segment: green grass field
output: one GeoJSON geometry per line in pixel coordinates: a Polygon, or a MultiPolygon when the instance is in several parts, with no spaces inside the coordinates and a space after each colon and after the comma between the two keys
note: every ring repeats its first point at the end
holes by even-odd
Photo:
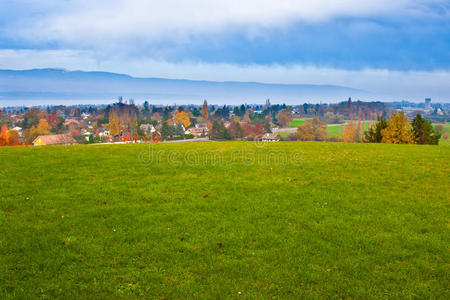
{"type": "Polygon", "coordinates": [[[294,142],[284,142],[256,145],[251,142],[213,142],[203,143],[156,144],[149,152],[149,145],[95,145],[0,148],[0,299],[58,298],[62,299],[83,298],[259,298],[297,299],[302,298],[432,298],[449,299],[450,255],[450,191],[450,145],[436,146],[294,142]]]}
{"type": "MultiPolygon", "coordinates": [[[[333,125],[327,127],[327,137],[329,138],[333,137],[337,138],[341,138],[342,136],[343,129],[345,125],[333,125]]],[[[308,119],[309,118],[296,118],[291,122],[289,127],[291,128],[295,128],[304,123],[304,121],[308,119]]],[[[289,133],[282,133],[278,133],[278,134],[283,137],[287,137],[289,133]]],[[[367,126],[371,126],[369,125],[373,123],[373,121],[362,121],[367,123],[367,126]]],[[[346,120],[347,123],[350,120],[346,120]]],[[[354,121],[355,123],[355,127],[356,125],[356,121],[354,121]]]]}
{"type": "Polygon", "coordinates": [[[302,124],[309,118],[294,118],[290,124],[289,125],[290,128],[296,128],[302,124]]]}

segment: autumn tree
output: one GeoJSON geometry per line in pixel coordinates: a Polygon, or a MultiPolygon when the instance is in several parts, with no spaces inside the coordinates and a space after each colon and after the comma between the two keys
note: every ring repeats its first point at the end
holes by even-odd
{"type": "Polygon", "coordinates": [[[235,115],[231,117],[230,121],[233,123],[239,123],[240,121],[240,120],[239,116],[235,115]]]}
{"type": "Polygon", "coordinates": [[[246,137],[252,134],[253,130],[252,131],[252,126],[251,124],[243,123],[241,124],[240,124],[243,131],[243,137],[246,137]]]}
{"type": "Polygon", "coordinates": [[[185,128],[189,127],[191,123],[189,117],[186,112],[182,111],[182,112],[175,111],[174,120],[175,123],[182,123],[185,128]]]}
{"type": "Polygon", "coordinates": [[[17,145],[21,144],[19,142],[20,135],[18,134],[20,133],[15,130],[9,130],[9,136],[8,145],[17,145]]]}
{"type": "Polygon", "coordinates": [[[298,140],[305,141],[322,141],[326,140],[327,132],[327,123],[321,121],[316,117],[312,118],[314,119],[309,119],[299,126],[298,127],[296,136],[298,140]]]}
{"type": "Polygon", "coordinates": [[[412,121],[412,133],[413,139],[416,144],[422,144],[437,145],[441,136],[440,134],[435,132],[432,125],[431,121],[424,118],[418,113],[412,121]]]}
{"type": "Polygon", "coordinates": [[[206,120],[208,119],[208,105],[206,100],[205,100],[202,108],[201,113],[203,119],[206,120]]]}
{"type": "Polygon", "coordinates": [[[119,119],[115,111],[113,110],[110,111],[109,120],[109,128],[110,134],[112,137],[119,136],[120,134],[120,128],[119,119]]]}
{"type": "Polygon", "coordinates": [[[409,144],[414,143],[414,138],[407,118],[402,111],[398,111],[400,112],[395,112],[391,120],[388,120],[388,124],[386,128],[382,130],[382,142],[390,144],[409,144]]]}
{"type": "Polygon", "coordinates": [[[348,143],[355,142],[356,140],[356,129],[353,121],[351,120],[345,125],[342,136],[343,141],[348,143]]]}
{"type": "Polygon", "coordinates": [[[293,117],[291,111],[288,109],[283,109],[276,115],[276,119],[278,123],[281,127],[288,127],[289,125],[292,121],[293,117]]]}
{"type": "Polygon", "coordinates": [[[441,137],[444,134],[445,130],[445,129],[444,125],[440,124],[436,124],[434,127],[434,129],[435,133],[440,135],[441,137]]]}
{"type": "Polygon", "coordinates": [[[248,110],[244,115],[242,121],[248,123],[252,122],[251,121],[248,110]]]}
{"type": "Polygon", "coordinates": [[[358,117],[357,124],[355,132],[355,142],[362,142],[362,134],[364,131],[364,129],[362,129],[361,120],[361,112],[358,112],[358,117]]]}
{"type": "Polygon", "coordinates": [[[37,132],[38,130],[39,134],[45,134],[49,133],[51,127],[50,126],[47,120],[47,119],[42,118],[41,120],[40,118],[37,128],[37,132]]]}
{"type": "Polygon", "coordinates": [[[1,127],[0,132],[0,146],[4,146],[8,145],[9,137],[9,132],[7,127],[5,124],[1,127]]]}
{"type": "Polygon", "coordinates": [[[324,118],[327,123],[334,124],[339,124],[344,123],[344,116],[340,114],[336,113],[336,114],[332,112],[326,112],[324,116],[324,118]]]}
{"type": "Polygon", "coordinates": [[[227,129],[229,132],[232,138],[241,138],[244,136],[244,132],[239,122],[231,122],[227,129]]]}
{"type": "Polygon", "coordinates": [[[161,115],[157,112],[156,112],[152,114],[151,119],[155,120],[159,122],[163,119],[162,118],[161,115]]]}
{"type": "Polygon", "coordinates": [[[255,124],[254,127],[253,131],[256,136],[259,136],[264,135],[265,131],[263,126],[262,123],[259,122],[255,124]]]}
{"type": "Polygon", "coordinates": [[[52,127],[54,127],[58,125],[60,121],[55,111],[52,111],[49,115],[48,113],[47,120],[48,124],[52,127]]]}
{"type": "Polygon", "coordinates": [[[136,108],[134,104],[124,104],[119,102],[115,104],[110,108],[109,115],[109,124],[110,134],[113,136],[128,134],[128,132],[130,136],[130,140],[137,136],[137,121],[136,108]]]}
{"type": "Polygon", "coordinates": [[[27,144],[31,144],[40,134],[39,130],[34,126],[32,126],[32,127],[25,131],[25,143],[27,144]]]}
{"type": "Polygon", "coordinates": [[[33,126],[37,126],[39,122],[41,112],[40,111],[38,108],[31,108],[25,111],[23,120],[22,125],[23,128],[30,128],[33,126]]]}

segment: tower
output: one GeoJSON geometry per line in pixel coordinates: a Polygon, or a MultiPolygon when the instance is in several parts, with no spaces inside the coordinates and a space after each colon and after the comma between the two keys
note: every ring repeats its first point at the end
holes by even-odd
{"type": "Polygon", "coordinates": [[[431,98],[425,98],[425,110],[430,110],[431,108],[431,98]]]}

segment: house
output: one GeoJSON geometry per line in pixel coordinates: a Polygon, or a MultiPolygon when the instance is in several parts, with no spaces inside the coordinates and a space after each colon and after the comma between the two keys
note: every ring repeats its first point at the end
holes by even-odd
{"type": "Polygon", "coordinates": [[[145,133],[147,134],[154,133],[156,131],[155,127],[151,124],[141,124],[140,126],[140,130],[145,133]]]}
{"type": "Polygon", "coordinates": [[[196,124],[196,126],[192,128],[188,128],[185,132],[185,134],[191,134],[195,136],[196,137],[206,136],[208,133],[207,123],[199,123],[201,124],[196,124]]]}
{"type": "Polygon", "coordinates": [[[199,123],[198,123],[194,126],[197,128],[203,128],[207,129],[208,127],[208,123],[206,122],[201,122],[199,123]]]}
{"type": "Polygon", "coordinates": [[[262,136],[261,140],[265,142],[276,142],[280,141],[280,136],[278,134],[272,133],[266,133],[262,136]]]}
{"type": "Polygon", "coordinates": [[[79,126],[80,124],[81,123],[77,120],[73,119],[67,119],[64,124],[66,126],[74,125],[75,126],[79,126]]]}
{"type": "Polygon", "coordinates": [[[15,127],[10,130],[16,131],[21,138],[23,136],[23,132],[21,127],[15,126],[17,127],[15,127]]]}
{"type": "Polygon", "coordinates": [[[110,136],[110,131],[108,130],[100,130],[98,135],[101,137],[106,137],[110,136]]]}
{"type": "Polygon", "coordinates": [[[31,143],[35,146],[48,145],[66,145],[77,144],[76,140],[71,136],[66,134],[59,134],[57,135],[47,135],[39,136],[31,143]]]}

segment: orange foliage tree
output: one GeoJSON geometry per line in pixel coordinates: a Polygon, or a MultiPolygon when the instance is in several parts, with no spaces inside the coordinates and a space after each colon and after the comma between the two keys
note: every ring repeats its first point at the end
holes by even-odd
{"type": "Polygon", "coordinates": [[[244,115],[242,121],[248,123],[252,122],[251,121],[248,110],[244,115]]]}
{"type": "Polygon", "coordinates": [[[17,131],[13,130],[8,130],[7,126],[5,125],[3,125],[0,130],[0,146],[10,146],[19,145],[19,135],[17,131]]]}
{"type": "Polygon", "coordinates": [[[9,134],[8,129],[6,125],[4,125],[1,127],[0,134],[0,146],[4,146],[8,145],[9,138],[9,134]]]}
{"type": "Polygon", "coordinates": [[[309,119],[304,122],[303,124],[298,127],[296,136],[298,140],[305,141],[322,141],[326,140],[327,132],[327,123],[325,122],[320,121],[317,117],[312,118],[314,119],[309,119]]]}
{"type": "Polygon", "coordinates": [[[291,111],[287,109],[282,109],[276,116],[277,121],[280,126],[285,127],[289,126],[289,125],[292,121],[293,117],[291,111]]]}
{"type": "Polygon", "coordinates": [[[206,100],[205,100],[202,108],[201,113],[203,119],[206,120],[208,119],[208,105],[206,100]]]}
{"type": "Polygon", "coordinates": [[[152,114],[151,119],[155,120],[159,122],[163,119],[162,118],[161,115],[157,112],[156,112],[152,114]]]}
{"type": "Polygon", "coordinates": [[[344,130],[342,136],[343,141],[348,143],[355,142],[356,140],[356,129],[354,124],[352,120],[350,120],[346,126],[345,124],[344,130]]]}

